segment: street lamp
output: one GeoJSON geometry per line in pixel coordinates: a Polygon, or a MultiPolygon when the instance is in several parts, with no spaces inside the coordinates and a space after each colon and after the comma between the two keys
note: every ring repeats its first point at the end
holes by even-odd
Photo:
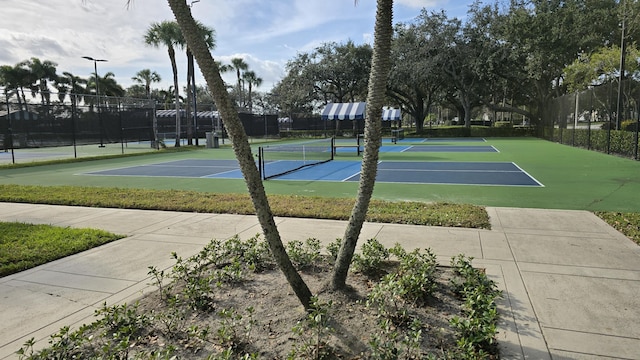
{"type": "MultiPolygon", "coordinates": [[[[192,81],[192,88],[193,88],[192,92],[193,112],[194,116],[193,119],[193,123],[195,135],[195,145],[199,147],[198,125],[197,104],[197,100],[196,93],[197,89],[195,81],[195,67],[193,67],[192,76],[191,83],[192,81]]],[[[189,7],[191,9],[195,3],[201,2],[199,0],[191,0],[189,7]]]]}
{"type": "Polygon", "coordinates": [[[103,140],[103,125],[101,116],[100,111],[99,85],[99,79],[97,69],[97,62],[106,62],[109,60],[101,59],[97,59],[87,56],[83,56],[82,58],[89,60],[94,62],[94,70],[96,85],[96,99],[97,113],[99,122],[100,130],[100,143],[99,147],[105,147],[103,140]]]}

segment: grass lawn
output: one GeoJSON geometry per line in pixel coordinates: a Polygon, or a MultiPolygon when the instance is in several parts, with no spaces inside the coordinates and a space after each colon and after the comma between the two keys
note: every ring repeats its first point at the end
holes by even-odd
{"type": "Polygon", "coordinates": [[[105,231],[92,229],[75,229],[58,227],[46,225],[36,225],[20,223],[8,223],[0,222],[0,276],[4,276],[18,272],[70,255],[122,238],[123,236],[113,234],[105,231]]]}

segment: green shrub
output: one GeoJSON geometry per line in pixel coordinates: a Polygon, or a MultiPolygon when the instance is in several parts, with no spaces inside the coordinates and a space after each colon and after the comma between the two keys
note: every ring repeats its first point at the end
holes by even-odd
{"type": "Polygon", "coordinates": [[[352,265],[353,271],[365,274],[376,274],[380,272],[382,263],[389,259],[389,251],[379,242],[375,239],[369,239],[362,245],[361,254],[355,254],[353,258],[352,265]]]}
{"type": "Polygon", "coordinates": [[[621,123],[621,129],[625,131],[636,131],[637,126],[637,122],[638,121],[629,119],[630,120],[626,120],[621,123]]]}
{"type": "Polygon", "coordinates": [[[494,122],[494,127],[497,128],[512,128],[513,126],[513,124],[509,121],[498,121],[494,122]]]}
{"type": "Polygon", "coordinates": [[[495,300],[502,293],[496,288],[496,284],[486,276],[485,272],[480,269],[473,268],[471,264],[472,258],[461,255],[451,258],[451,264],[459,278],[451,280],[456,290],[464,300],[463,311],[463,316],[454,316],[449,323],[455,328],[457,335],[457,342],[460,349],[475,355],[471,358],[488,358],[488,354],[496,344],[495,336],[497,332],[498,311],[495,300]]]}
{"type": "Polygon", "coordinates": [[[296,240],[287,243],[286,248],[287,253],[291,261],[298,270],[300,270],[311,267],[320,258],[321,254],[320,250],[321,248],[320,241],[313,238],[309,238],[304,242],[296,240]]]}

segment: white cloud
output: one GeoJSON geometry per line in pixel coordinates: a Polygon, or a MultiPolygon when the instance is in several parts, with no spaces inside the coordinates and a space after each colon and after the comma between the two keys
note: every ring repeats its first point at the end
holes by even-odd
{"type": "MultiPolygon", "coordinates": [[[[160,87],[166,88],[172,84],[172,73],[166,49],[145,46],[143,40],[144,34],[152,22],[174,19],[166,2],[154,0],[133,0],[130,7],[126,7],[127,0],[0,0],[4,18],[0,23],[0,65],[12,64],[34,57],[58,63],[58,72],[68,71],[87,78],[93,71],[93,64],[81,57],[88,56],[109,60],[97,66],[100,73],[111,71],[116,75],[116,80],[126,87],[131,84],[130,78],[141,69],[148,68],[159,73],[163,79],[160,87]]],[[[371,42],[375,12],[375,1],[359,1],[356,7],[351,0],[282,0],[274,1],[252,0],[202,0],[192,5],[192,10],[196,19],[215,29],[217,46],[212,53],[220,61],[241,55],[264,81],[258,90],[267,91],[284,76],[284,65],[299,53],[311,51],[322,43],[352,40],[357,43],[371,42]]],[[[416,17],[421,7],[435,7],[449,4],[448,0],[396,0],[395,21],[416,17]]],[[[180,83],[184,83],[186,62],[183,51],[176,49],[180,83]]],[[[225,80],[234,82],[235,75],[225,74],[225,80]]],[[[458,7],[472,1],[465,0],[454,5],[458,7]]]]}

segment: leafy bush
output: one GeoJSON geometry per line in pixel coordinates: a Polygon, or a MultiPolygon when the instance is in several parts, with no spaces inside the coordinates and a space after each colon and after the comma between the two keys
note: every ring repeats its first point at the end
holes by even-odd
{"type": "Polygon", "coordinates": [[[300,270],[311,267],[320,258],[321,254],[320,250],[321,248],[320,241],[314,238],[309,238],[304,242],[296,240],[287,243],[286,248],[287,253],[291,261],[298,270],[300,270]]]}
{"type": "Polygon", "coordinates": [[[406,300],[415,304],[423,304],[428,297],[432,295],[436,288],[436,278],[437,262],[435,254],[428,248],[423,253],[419,248],[409,253],[398,244],[389,251],[398,258],[400,263],[397,272],[399,276],[398,280],[401,286],[404,290],[402,295],[406,300]]]}
{"type": "Polygon", "coordinates": [[[513,126],[513,124],[509,121],[498,121],[494,122],[494,127],[497,128],[512,128],[513,126]]]}
{"type": "Polygon", "coordinates": [[[625,131],[636,131],[637,125],[637,120],[628,119],[630,120],[626,120],[621,123],[621,129],[625,131]]]}
{"type": "Polygon", "coordinates": [[[487,278],[485,272],[472,267],[471,263],[472,259],[461,255],[451,259],[451,264],[460,278],[452,280],[456,290],[465,299],[463,310],[464,316],[454,316],[449,323],[456,329],[460,349],[474,354],[473,358],[488,358],[488,353],[492,352],[491,347],[496,346],[497,321],[498,317],[497,306],[494,301],[502,293],[496,289],[495,282],[487,278]]]}
{"type": "Polygon", "coordinates": [[[362,245],[361,254],[355,254],[352,261],[352,271],[372,275],[379,273],[381,269],[381,264],[385,261],[389,259],[389,251],[376,239],[369,239],[362,245]]]}

